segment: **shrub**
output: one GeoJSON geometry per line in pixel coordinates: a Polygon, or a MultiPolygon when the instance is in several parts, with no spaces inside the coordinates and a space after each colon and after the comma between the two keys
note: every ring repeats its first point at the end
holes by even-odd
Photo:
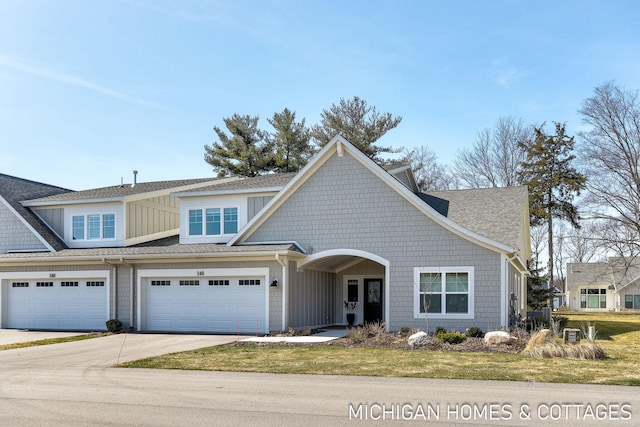
{"type": "Polygon", "coordinates": [[[398,333],[399,336],[404,337],[410,335],[411,335],[412,329],[413,328],[408,327],[404,326],[406,327],[401,327],[398,333]]]}
{"type": "Polygon", "coordinates": [[[467,336],[464,334],[457,332],[445,332],[437,335],[438,339],[444,342],[451,344],[456,344],[461,343],[466,340],[467,336]]]}
{"type": "Polygon", "coordinates": [[[369,322],[365,324],[362,328],[364,334],[368,337],[376,337],[381,335],[386,332],[386,323],[377,321],[378,322],[369,322]]]}
{"type": "Polygon", "coordinates": [[[441,326],[436,326],[434,330],[434,335],[438,336],[439,335],[447,332],[446,328],[445,328],[441,326]]]}
{"type": "Polygon", "coordinates": [[[480,338],[484,337],[484,332],[478,327],[471,327],[466,330],[465,334],[467,337],[471,337],[480,338]]]}
{"type": "Polygon", "coordinates": [[[113,333],[117,333],[121,331],[123,325],[121,321],[117,319],[111,319],[107,321],[106,322],[106,327],[108,331],[113,333]]]}
{"type": "Polygon", "coordinates": [[[362,328],[358,327],[358,328],[351,329],[347,334],[347,338],[351,339],[352,341],[356,343],[360,343],[366,340],[367,336],[365,332],[364,332],[362,328]]]}

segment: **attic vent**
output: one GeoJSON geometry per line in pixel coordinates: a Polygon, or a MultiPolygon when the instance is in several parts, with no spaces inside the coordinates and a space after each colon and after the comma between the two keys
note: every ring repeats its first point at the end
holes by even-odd
{"type": "Polygon", "coordinates": [[[137,183],[137,176],[138,172],[137,170],[133,170],[133,182],[132,187],[134,187],[137,183]]]}

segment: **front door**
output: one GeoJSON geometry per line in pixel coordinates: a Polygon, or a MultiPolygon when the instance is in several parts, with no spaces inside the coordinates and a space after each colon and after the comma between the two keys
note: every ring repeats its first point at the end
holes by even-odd
{"type": "Polygon", "coordinates": [[[364,323],[382,321],[382,308],[383,294],[382,279],[364,279],[364,323]]]}

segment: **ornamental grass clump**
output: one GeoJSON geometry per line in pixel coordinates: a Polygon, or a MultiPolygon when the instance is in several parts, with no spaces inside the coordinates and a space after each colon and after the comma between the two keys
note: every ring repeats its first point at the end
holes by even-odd
{"type": "Polygon", "coordinates": [[[580,343],[571,343],[567,344],[560,342],[558,338],[548,329],[542,329],[533,334],[529,340],[527,346],[521,353],[536,358],[564,358],[586,360],[601,360],[607,358],[604,350],[594,342],[589,341],[580,343]]]}

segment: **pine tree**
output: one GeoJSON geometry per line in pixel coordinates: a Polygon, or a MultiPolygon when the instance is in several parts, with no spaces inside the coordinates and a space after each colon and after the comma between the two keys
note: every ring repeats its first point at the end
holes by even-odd
{"type": "MultiPolygon", "coordinates": [[[[553,267],[553,219],[556,218],[568,221],[574,228],[579,228],[579,216],[577,208],[573,203],[573,198],[578,195],[585,186],[586,178],[571,165],[576,155],[572,155],[574,144],[574,138],[567,135],[564,124],[555,123],[555,135],[545,135],[543,127],[535,128],[535,139],[528,145],[524,143],[527,153],[526,159],[522,164],[522,174],[523,182],[528,185],[530,196],[530,222],[532,226],[540,225],[546,223],[548,234],[548,277],[549,287],[552,288],[554,282],[553,267]]],[[[549,306],[553,308],[553,295],[551,291],[549,298],[549,306]]]]}
{"type": "Polygon", "coordinates": [[[264,132],[258,128],[258,117],[254,116],[234,114],[230,117],[222,119],[231,135],[227,135],[220,127],[213,127],[220,141],[204,146],[205,150],[204,160],[210,164],[217,173],[219,177],[230,176],[253,177],[271,171],[274,167],[273,144],[268,141],[264,132]]]}
{"type": "Polygon", "coordinates": [[[323,110],[321,117],[321,123],[312,127],[311,134],[313,138],[320,147],[324,147],[335,135],[339,134],[359,149],[366,155],[380,163],[384,163],[383,159],[378,156],[382,153],[397,153],[402,150],[389,147],[379,147],[374,143],[388,131],[396,127],[403,118],[399,116],[394,117],[389,113],[378,113],[375,107],[368,105],[366,101],[356,96],[349,100],[341,99],[338,105],[334,104],[329,110],[323,110]]]}
{"type": "Polygon", "coordinates": [[[296,172],[306,165],[310,157],[314,154],[314,150],[310,143],[310,131],[305,126],[305,118],[298,122],[295,119],[295,113],[286,108],[280,113],[274,113],[273,118],[268,120],[273,127],[275,131],[270,137],[271,142],[275,148],[275,170],[278,172],[296,172]]]}

